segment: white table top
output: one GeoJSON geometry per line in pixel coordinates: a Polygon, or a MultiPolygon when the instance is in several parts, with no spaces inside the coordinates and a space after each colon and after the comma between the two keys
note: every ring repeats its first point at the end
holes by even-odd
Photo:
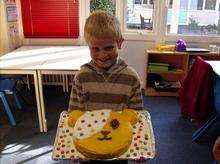
{"type": "Polygon", "coordinates": [[[31,69],[35,69],[39,67],[46,59],[42,56],[49,51],[47,50],[46,50],[42,47],[23,46],[15,50],[0,57],[0,69],[27,69],[27,70],[31,69]]]}
{"type": "Polygon", "coordinates": [[[213,70],[216,74],[220,76],[220,61],[205,61],[208,63],[212,66],[213,70]]]}
{"type": "Polygon", "coordinates": [[[90,61],[91,60],[90,56],[90,52],[88,47],[86,46],[68,46],[70,47],[64,46],[66,47],[59,47],[57,51],[52,55],[50,54],[48,54],[46,58],[47,58],[46,62],[45,62],[38,68],[41,70],[79,70],[81,65],[82,65],[90,61]]]}
{"type": "Polygon", "coordinates": [[[78,70],[82,64],[86,63],[86,62],[90,61],[90,55],[89,48],[86,46],[23,46],[15,50],[0,57],[0,69],[11,69],[32,70],[39,70],[37,69],[44,70],[78,70]]]}

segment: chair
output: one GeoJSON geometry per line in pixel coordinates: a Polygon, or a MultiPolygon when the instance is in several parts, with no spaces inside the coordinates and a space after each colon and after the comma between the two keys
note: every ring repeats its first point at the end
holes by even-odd
{"type": "Polygon", "coordinates": [[[186,77],[183,82],[181,87],[178,92],[179,94],[180,105],[181,109],[181,113],[184,117],[194,121],[196,128],[200,128],[210,116],[213,111],[214,106],[213,101],[214,94],[213,91],[213,70],[211,66],[202,59],[202,58],[198,56],[195,60],[190,69],[186,77]]]}
{"type": "Polygon", "coordinates": [[[145,18],[140,14],[141,25],[141,29],[143,29],[152,30],[152,23],[150,18],[145,18]],[[146,23],[146,21],[147,21],[147,22],[146,23]]]}
{"type": "Polygon", "coordinates": [[[13,126],[17,125],[16,124],[16,122],[13,114],[12,109],[9,103],[7,96],[7,94],[12,94],[16,105],[19,108],[17,109],[21,109],[22,108],[18,98],[16,94],[17,90],[16,89],[16,85],[19,80],[19,78],[9,78],[1,77],[0,80],[0,97],[3,103],[4,107],[6,111],[6,113],[9,119],[10,124],[13,126]]]}
{"type": "Polygon", "coordinates": [[[215,138],[217,138],[220,134],[220,130],[219,132],[220,126],[220,76],[216,74],[214,74],[214,111],[211,116],[204,125],[193,133],[192,140],[194,141],[198,141],[206,139],[206,140],[209,139],[215,140],[215,138]]]}

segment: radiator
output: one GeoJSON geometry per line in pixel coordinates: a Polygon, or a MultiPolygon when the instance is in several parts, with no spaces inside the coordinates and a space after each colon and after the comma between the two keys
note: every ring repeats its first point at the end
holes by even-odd
{"type": "MultiPolygon", "coordinates": [[[[69,92],[69,86],[72,86],[72,82],[73,82],[74,75],[61,75],[63,74],[57,75],[57,74],[55,75],[42,75],[42,84],[45,85],[49,85],[62,86],[64,91],[65,92],[69,92]]],[[[33,76],[31,76],[27,75],[27,79],[26,81],[28,85],[34,83],[34,80],[33,76]]]]}

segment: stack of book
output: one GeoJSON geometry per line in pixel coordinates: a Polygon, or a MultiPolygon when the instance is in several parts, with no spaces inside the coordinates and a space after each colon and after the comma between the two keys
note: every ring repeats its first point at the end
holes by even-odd
{"type": "Polygon", "coordinates": [[[169,66],[171,66],[167,63],[161,63],[149,62],[148,68],[149,72],[159,72],[168,71],[169,70],[169,66]]]}
{"type": "Polygon", "coordinates": [[[181,83],[178,81],[172,81],[174,82],[168,81],[170,82],[166,81],[161,81],[159,82],[154,82],[154,88],[156,91],[165,92],[177,92],[180,87],[181,87],[181,83]]]}

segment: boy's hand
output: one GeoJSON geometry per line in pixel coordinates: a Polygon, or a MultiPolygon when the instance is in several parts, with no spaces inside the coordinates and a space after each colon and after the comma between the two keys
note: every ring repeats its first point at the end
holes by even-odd
{"type": "Polygon", "coordinates": [[[213,155],[216,161],[220,162],[220,135],[215,142],[213,149],[213,155]]]}

